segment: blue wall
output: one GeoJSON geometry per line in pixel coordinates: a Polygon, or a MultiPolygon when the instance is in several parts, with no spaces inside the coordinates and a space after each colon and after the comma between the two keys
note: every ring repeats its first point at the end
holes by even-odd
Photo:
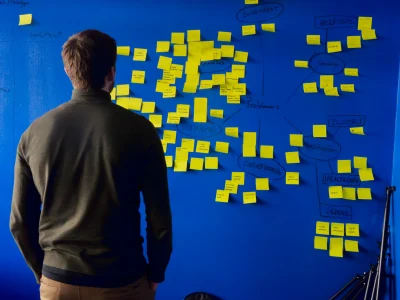
{"type": "MultiPolygon", "coordinates": [[[[9,233],[8,227],[15,149],[20,135],[35,118],[69,99],[72,87],[64,73],[60,56],[61,46],[70,35],[84,29],[95,28],[110,33],[121,45],[148,49],[148,62],[133,62],[131,57],[117,57],[117,84],[129,83],[133,69],[146,70],[146,85],[131,85],[132,96],[156,102],[158,112],[163,114],[165,124],[167,112],[174,111],[178,103],[190,104],[193,110],[193,97],[208,97],[209,108],[224,109],[224,120],[212,119],[202,128],[216,132],[211,136],[188,126],[164,125],[162,129],[178,130],[177,146],[183,137],[191,136],[197,140],[209,140],[213,148],[216,140],[231,142],[229,155],[211,152],[209,156],[219,156],[219,171],[176,173],[169,171],[174,228],[174,251],[165,283],[160,286],[158,299],[180,299],[193,291],[206,291],[228,300],[263,299],[326,299],[357,273],[365,271],[379,252],[375,242],[380,239],[384,202],[384,188],[391,183],[397,90],[400,18],[396,1],[373,2],[349,0],[327,1],[277,1],[281,14],[269,20],[271,13],[259,13],[246,18],[257,24],[258,35],[245,37],[241,36],[241,24],[236,16],[245,5],[243,0],[165,1],[121,0],[81,1],[73,0],[66,2],[25,0],[23,4],[10,4],[0,0],[0,156],[2,163],[2,179],[0,183],[0,237],[2,241],[0,264],[0,299],[38,299],[38,289],[9,233]],[[163,74],[156,68],[159,54],[155,52],[156,40],[170,40],[170,32],[181,32],[190,29],[201,29],[203,40],[217,40],[217,31],[231,31],[236,50],[249,51],[249,61],[246,65],[247,96],[242,98],[240,105],[228,105],[217,89],[200,91],[194,95],[182,93],[183,79],[177,81],[178,95],[177,99],[164,99],[154,91],[156,81],[163,74]],[[339,66],[359,68],[360,77],[345,77],[342,70],[335,76],[335,86],[345,83],[355,83],[356,94],[341,93],[340,97],[326,97],[321,90],[318,94],[303,94],[302,82],[319,81],[319,74],[309,69],[294,69],[293,60],[310,60],[325,52],[324,46],[307,46],[305,40],[306,34],[321,34],[322,42],[342,40],[343,51],[321,60],[336,62],[339,66]],[[281,170],[279,176],[246,168],[246,182],[237,195],[231,196],[229,204],[214,203],[216,190],[223,189],[225,180],[230,178],[232,171],[241,171],[240,162],[242,140],[224,136],[224,127],[239,127],[240,132],[255,131],[259,134],[257,146],[268,144],[275,146],[275,162],[262,162],[281,170]],[[324,174],[336,173],[336,159],[350,159],[354,156],[368,156],[368,166],[373,168],[376,181],[360,184],[373,190],[373,201],[350,201],[329,199],[324,174]],[[329,257],[328,252],[313,249],[316,221],[360,223],[360,253],[345,253],[344,259],[329,257]],[[315,17],[331,15],[328,19],[356,20],[357,16],[372,16],[379,40],[362,42],[363,49],[346,49],[346,36],[360,33],[353,25],[343,28],[333,24],[329,30],[316,27],[315,17]],[[309,148],[300,150],[301,164],[289,165],[285,163],[285,152],[298,150],[289,146],[289,134],[301,132],[310,137],[313,124],[327,124],[328,139],[317,140],[307,137],[309,148]],[[257,192],[258,204],[242,205],[241,192],[255,190],[255,180],[252,174],[271,178],[271,191],[257,192]],[[366,136],[351,135],[348,127],[334,127],[333,119],[354,119],[363,119],[366,136]],[[301,186],[287,186],[283,177],[285,171],[300,172],[301,186]],[[257,17],[276,23],[277,33],[261,32],[257,17]],[[18,14],[33,13],[33,26],[18,27],[18,14]],[[326,155],[322,148],[337,151],[335,155],[326,155]],[[319,150],[310,150],[320,145],[319,150]]],[[[166,155],[174,155],[175,145],[169,145],[166,155]]],[[[211,79],[211,74],[201,73],[201,79],[211,79]]],[[[174,58],[174,63],[184,63],[185,58],[174,58]]],[[[201,154],[191,152],[190,157],[206,157],[201,154]]],[[[192,121],[184,121],[182,125],[190,125],[192,121]]]]}

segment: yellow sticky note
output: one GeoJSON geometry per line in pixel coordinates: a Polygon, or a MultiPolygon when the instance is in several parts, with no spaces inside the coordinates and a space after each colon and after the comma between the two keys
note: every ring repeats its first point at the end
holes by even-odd
{"type": "Polygon", "coordinates": [[[176,150],[175,155],[175,159],[178,160],[183,161],[187,161],[188,159],[188,152],[184,149],[183,149],[180,147],[176,147],[175,152],[176,150]]]}
{"type": "Polygon", "coordinates": [[[218,157],[206,157],[205,160],[205,169],[210,169],[214,170],[218,169],[218,157]]]}
{"type": "Polygon", "coordinates": [[[188,30],[187,33],[187,41],[190,42],[196,42],[201,40],[201,31],[199,30],[188,30]]]}
{"type": "Polygon", "coordinates": [[[202,158],[196,158],[192,157],[190,161],[190,168],[191,170],[195,170],[202,171],[204,166],[204,159],[202,158]]]}
{"type": "Polygon", "coordinates": [[[176,96],[176,86],[170,86],[166,88],[163,91],[163,98],[175,98],[176,96]]]}
{"type": "Polygon", "coordinates": [[[198,74],[198,67],[199,67],[198,63],[197,63],[193,61],[187,61],[185,64],[185,74],[198,74]]]}
{"type": "Polygon", "coordinates": [[[145,113],[154,113],[156,105],[155,106],[155,102],[143,102],[142,105],[142,111],[140,112],[145,113]]]}
{"type": "Polygon", "coordinates": [[[256,178],[256,190],[269,190],[269,179],[267,178],[256,178]]]}
{"type": "Polygon", "coordinates": [[[233,58],[234,56],[235,49],[233,45],[221,45],[221,55],[222,57],[233,58]]]}
{"type": "Polygon", "coordinates": [[[200,88],[201,90],[204,89],[211,89],[213,86],[213,80],[201,80],[200,84],[200,88]]]}
{"type": "Polygon", "coordinates": [[[167,123],[168,124],[180,124],[180,117],[181,117],[179,113],[175,112],[168,112],[167,123]]]}
{"type": "Polygon", "coordinates": [[[182,78],[183,74],[183,65],[173,64],[172,63],[169,71],[175,78],[182,78]]]}
{"type": "Polygon", "coordinates": [[[329,41],[331,42],[327,42],[327,51],[328,53],[332,53],[341,52],[342,51],[341,42],[342,41],[329,41]]]}
{"type": "Polygon", "coordinates": [[[238,190],[238,184],[235,182],[230,180],[226,180],[225,183],[225,190],[232,194],[237,194],[238,190]]]}
{"type": "Polygon", "coordinates": [[[256,145],[250,144],[243,144],[243,157],[256,157],[256,145]]]}
{"type": "Polygon", "coordinates": [[[320,75],[320,88],[323,89],[328,88],[332,88],[334,85],[334,76],[332,75],[320,75]]]}
{"type": "Polygon", "coordinates": [[[359,169],[358,171],[359,175],[361,181],[372,181],[374,180],[374,176],[372,170],[372,168],[367,168],[363,169],[359,169]]]}
{"type": "Polygon", "coordinates": [[[372,17],[368,17],[360,16],[358,19],[358,30],[369,29],[373,28],[372,27],[372,17]]]}
{"type": "Polygon", "coordinates": [[[242,28],[242,34],[243,36],[254,35],[256,34],[256,26],[254,25],[243,25],[242,28]]]}
{"type": "Polygon", "coordinates": [[[111,100],[115,100],[116,98],[116,87],[114,87],[110,94],[111,98],[111,100]]]}
{"type": "Polygon", "coordinates": [[[235,183],[239,185],[244,185],[245,181],[245,173],[243,172],[232,172],[231,180],[235,183]]]}
{"type": "Polygon", "coordinates": [[[212,74],[213,85],[221,85],[225,84],[225,74],[212,74]]]}
{"type": "Polygon", "coordinates": [[[361,33],[362,35],[362,39],[365,40],[372,40],[377,39],[376,34],[376,33],[375,29],[364,29],[364,31],[363,29],[361,33]]]}
{"type": "Polygon", "coordinates": [[[271,32],[275,32],[276,30],[276,28],[275,23],[264,23],[266,24],[261,24],[261,27],[263,31],[271,32]]]}
{"type": "Polygon", "coordinates": [[[174,44],[178,44],[183,45],[185,42],[185,33],[183,32],[172,32],[171,35],[171,43],[174,44]]]}
{"type": "Polygon", "coordinates": [[[187,56],[187,46],[185,45],[174,45],[174,54],[172,55],[176,56],[183,57],[187,56]]]}
{"type": "Polygon", "coordinates": [[[219,31],[218,34],[218,41],[223,42],[231,42],[231,38],[232,34],[231,32],[225,32],[219,31]]]}
{"type": "Polygon", "coordinates": [[[360,235],[359,228],[359,224],[347,223],[346,226],[346,236],[357,237],[361,236],[360,235]]]}
{"type": "Polygon", "coordinates": [[[207,122],[207,98],[194,98],[194,114],[193,121],[196,122],[204,123],[207,122]]]}
{"type": "Polygon", "coordinates": [[[351,160],[338,160],[337,163],[337,167],[338,173],[351,173],[351,160]]]}
{"type": "Polygon", "coordinates": [[[347,48],[351,49],[354,48],[361,48],[361,37],[359,36],[347,36],[347,48]]]}
{"type": "Polygon", "coordinates": [[[163,56],[160,56],[159,59],[158,63],[157,68],[160,69],[164,70],[169,71],[172,63],[172,58],[167,57],[163,56]]]}
{"type": "Polygon", "coordinates": [[[321,45],[320,39],[320,35],[307,35],[306,38],[307,44],[310,45],[321,45]]]}
{"type": "Polygon", "coordinates": [[[136,61],[146,61],[147,57],[147,49],[139,48],[134,48],[134,53],[133,60],[136,61]]]}
{"type": "Polygon", "coordinates": [[[245,65],[237,65],[233,64],[232,67],[232,75],[237,77],[238,78],[245,78],[245,65]]]}
{"type": "Polygon", "coordinates": [[[356,200],[356,192],[355,188],[345,187],[343,187],[343,199],[348,200],[356,200]]]}
{"type": "Polygon", "coordinates": [[[241,83],[233,85],[232,92],[233,95],[239,95],[243,96],[246,95],[246,83],[241,83]]]}
{"type": "Polygon", "coordinates": [[[260,148],[260,157],[263,158],[273,159],[274,155],[273,153],[274,151],[274,146],[266,145],[261,145],[260,148]]]}
{"type": "MultiPolygon", "coordinates": [[[[220,86],[220,95],[223,96],[227,96],[232,95],[233,87],[233,85],[229,84],[223,84],[221,85],[220,86]]],[[[240,95],[233,95],[235,96],[239,96],[240,99],[240,95]]]]}
{"type": "Polygon", "coordinates": [[[226,155],[229,151],[229,143],[227,142],[221,142],[217,141],[216,144],[215,148],[215,152],[226,153],[226,155]]]}
{"type": "Polygon", "coordinates": [[[222,51],[219,47],[219,50],[218,48],[214,48],[213,50],[212,48],[213,55],[213,59],[216,60],[220,60],[222,57],[222,51]]]}
{"type": "Polygon", "coordinates": [[[170,48],[170,42],[168,41],[157,41],[157,45],[156,50],[157,53],[162,53],[169,52],[170,48]]]}
{"type": "Polygon", "coordinates": [[[290,146],[304,147],[303,146],[303,135],[301,134],[290,134],[290,146]]]}
{"type": "Polygon", "coordinates": [[[359,252],[359,246],[358,241],[349,240],[345,240],[345,251],[350,252],[359,252]]]}
{"type": "Polygon", "coordinates": [[[332,222],[331,225],[331,235],[336,236],[344,236],[345,231],[344,230],[344,223],[338,223],[332,222]]]}
{"type": "Polygon", "coordinates": [[[312,82],[310,83],[303,83],[303,89],[304,93],[318,93],[317,84],[316,82],[312,82]]]}
{"type": "Polygon", "coordinates": [[[240,104],[241,99],[240,96],[241,95],[227,95],[227,103],[230,104],[240,104]]]}
{"type": "Polygon", "coordinates": [[[161,128],[162,126],[162,115],[159,115],[153,114],[149,116],[150,123],[151,122],[152,122],[155,128],[161,128]]]}
{"type": "Polygon", "coordinates": [[[130,110],[134,110],[139,111],[141,110],[142,103],[142,99],[141,98],[123,97],[118,97],[116,104],[130,110]]]}
{"type": "Polygon", "coordinates": [[[296,60],[294,62],[294,66],[300,68],[308,68],[308,61],[304,61],[296,60]]]}
{"type": "Polygon", "coordinates": [[[244,132],[243,135],[243,144],[256,145],[257,141],[257,133],[255,132],[244,132]]]}
{"type": "Polygon", "coordinates": [[[190,105],[186,104],[177,104],[176,112],[177,112],[181,117],[188,118],[190,113],[190,105]]]}
{"type": "Polygon", "coordinates": [[[167,143],[174,144],[176,143],[176,135],[177,135],[176,131],[170,130],[164,130],[163,137],[163,141],[167,143]]]}
{"type": "Polygon", "coordinates": [[[299,174],[299,172],[286,172],[286,184],[289,185],[299,185],[300,181],[299,174]]]}
{"type": "Polygon", "coordinates": [[[357,196],[359,200],[372,200],[371,188],[357,188],[357,196]]]}
{"type": "Polygon", "coordinates": [[[145,80],[145,71],[134,70],[132,71],[132,75],[131,82],[133,83],[144,84],[145,80]]]}
{"type": "MultiPolygon", "coordinates": [[[[239,83],[238,80],[239,77],[237,76],[240,75],[236,72],[237,73],[230,72],[226,72],[226,84],[237,84],[239,83]]],[[[244,77],[244,73],[243,72],[243,78],[244,77]]],[[[235,66],[239,66],[241,65],[237,65],[235,66]]],[[[243,71],[244,72],[244,69],[245,70],[243,67],[243,71]]]]}
{"type": "Polygon", "coordinates": [[[241,51],[237,51],[235,52],[234,61],[238,62],[247,63],[248,59],[248,52],[241,51]]]}
{"type": "Polygon", "coordinates": [[[238,138],[239,136],[239,131],[238,127],[226,127],[225,130],[225,134],[228,136],[238,138]]]}
{"type": "Polygon", "coordinates": [[[128,46],[118,46],[117,49],[117,55],[129,56],[130,54],[130,47],[128,46]]]}
{"type": "Polygon", "coordinates": [[[348,92],[355,92],[354,84],[342,84],[340,85],[341,91],[348,92]]]}
{"type": "Polygon", "coordinates": [[[188,152],[194,152],[195,140],[193,139],[182,138],[181,144],[181,148],[187,151],[188,152]]]}
{"type": "Polygon", "coordinates": [[[286,163],[289,164],[300,163],[300,160],[298,151],[294,151],[296,152],[287,152],[285,153],[286,159],[286,163]]]}
{"type": "Polygon", "coordinates": [[[165,156],[166,165],[168,168],[173,167],[173,157],[171,156],[165,156]]]}
{"type": "Polygon", "coordinates": [[[314,239],[314,249],[323,250],[328,250],[328,237],[315,236],[314,239]]]}
{"type": "Polygon", "coordinates": [[[210,116],[217,118],[223,118],[224,111],[223,110],[215,109],[210,109],[210,116]]]}
{"type": "Polygon", "coordinates": [[[316,234],[325,235],[329,235],[330,233],[330,223],[328,222],[317,221],[316,224],[316,234]]]}
{"type": "Polygon", "coordinates": [[[243,192],[243,203],[246,204],[252,204],[257,203],[257,201],[256,192],[243,192]]]}
{"type": "MultiPolygon", "coordinates": [[[[214,49],[212,48],[208,48],[210,49],[203,49],[201,53],[201,61],[210,61],[214,60],[214,49]]],[[[222,55],[222,52],[221,53],[222,55]]]]}
{"type": "Polygon", "coordinates": [[[320,138],[326,138],[327,136],[327,134],[326,125],[313,125],[313,137],[320,138]]]}
{"type": "Polygon", "coordinates": [[[350,129],[350,133],[357,135],[365,135],[364,130],[364,128],[362,127],[351,127],[350,129]]]}
{"type": "Polygon", "coordinates": [[[245,0],[245,4],[258,4],[259,3],[258,0],[245,0]]]}
{"type": "Polygon", "coordinates": [[[19,24],[18,24],[19,26],[24,25],[30,25],[32,22],[32,14],[22,14],[24,15],[19,15],[19,24]]]}
{"type": "Polygon", "coordinates": [[[176,82],[176,77],[169,71],[163,70],[163,74],[162,81],[166,83],[173,84],[177,83],[176,82]]]}
{"type": "Polygon", "coordinates": [[[157,80],[156,87],[156,92],[163,92],[169,88],[170,86],[168,82],[168,81],[161,80],[157,80]]]}
{"type": "Polygon", "coordinates": [[[344,70],[345,76],[359,76],[358,72],[358,68],[345,68],[344,70]]]}
{"type": "Polygon", "coordinates": [[[228,203],[229,201],[229,191],[221,190],[217,190],[216,195],[216,200],[214,201],[218,202],[223,203],[228,203]]]}
{"type": "Polygon", "coordinates": [[[329,198],[332,199],[342,199],[343,197],[343,191],[342,186],[330,186],[329,189],[329,198]]]}
{"type": "Polygon", "coordinates": [[[367,167],[367,157],[362,157],[354,156],[353,160],[354,168],[361,169],[366,169],[367,167]]]}
{"type": "Polygon", "coordinates": [[[190,83],[186,82],[184,85],[183,92],[186,93],[192,93],[192,94],[197,92],[197,84],[190,83]]]}
{"type": "Polygon", "coordinates": [[[182,160],[184,161],[179,160],[175,160],[174,163],[174,172],[186,172],[187,170],[187,160],[182,160]]]}
{"type": "Polygon", "coordinates": [[[337,87],[328,87],[324,89],[324,92],[326,96],[339,96],[338,89],[337,87]]]}
{"type": "Polygon", "coordinates": [[[130,88],[129,84],[125,84],[121,85],[117,85],[116,88],[117,90],[116,95],[119,96],[129,96],[130,92],[130,88]]]}
{"type": "Polygon", "coordinates": [[[208,154],[209,152],[210,146],[210,142],[208,141],[199,141],[201,140],[197,141],[196,150],[197,153],[201,153],[208,154]]]}
{"type": "Polygon", "coordinates": [[[334,257],[343,257],[343,238],[330,238],[329,252],[329,256],[334,257]]]}

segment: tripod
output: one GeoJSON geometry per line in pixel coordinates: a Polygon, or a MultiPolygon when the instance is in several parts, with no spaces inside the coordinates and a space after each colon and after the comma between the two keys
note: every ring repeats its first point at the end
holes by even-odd
{"type": "Polygon", "coordinates": [[[380,244],[380,253],[375,264],[371,265],[368,271],[363,273],[363,275],[358,274],[354,277],[342,288],[331,297],[330,300],[335,300],[339,299],[346,300],[350,300],[360,299],[362,293],[364,292],[364,300],[379,300],[381,290],[382,290],[381,284],[385,276],[385,271],[386,259],[388,256],[387,252],[389,231],[389,224],[390,206],[393,193],[397,188],[393,186],[386,187],[386,201],[382,232],[382,238],[380,244]]]}

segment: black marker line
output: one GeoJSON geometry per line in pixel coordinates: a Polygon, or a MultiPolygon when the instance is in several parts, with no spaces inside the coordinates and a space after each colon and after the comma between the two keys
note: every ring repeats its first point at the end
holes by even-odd
{"type": "Polygon", "coordinates": [[[330,161],[328,161],[329,166],[331,170],[331,173],[334,174],[333,170],[331,166],[330,161]]]}
{"type": "Polygon", "coordinates": [[[223,124],[229,120],[231,118],[242,110],[242,108],[240,108],[240,109],[224,120],[223,124]]]}
{"type": "Polygon", "coordinates": [[[342,127],[338,127],[334,134],[333,134],[332,138],[334,138],[337,133],[340,129],[342,127]]]}
{"type": "Polygon", "coordinates": [[[304,133],[302,132],[296,127],[285,117],[283,118],[293,127],[302,134],[304,133]]]}
{"type": "Polygon", "coordinates": [[[261,128],[261,117],[259,120],[259,125],[258,134],[257,145],[259,145],[255,147],[260,151],[260,144],[261,128]]]}
{"type": "Polygon", "coordinates": [[[295,89],[291,95],[287,100],[287,101],[284,102],[287,103],[288,103],[294,95],[299,88],[299,87],[303,85],[303,82],[304,84],[306,80],[313,74],[314,74],[314,71],[313,71],[304,79],[303,80],[295,89]]]}
{"type": "Polygon", "coordinates": [[[325,53],[327,53],[327,49],[328,37],[328,29],[325,29],[325,53]]]}
{"type": "Polygon", "coordinates": [[[321,202],[319,188],[318,177],[318,173],[317,162],[315,162],[316,178],[317,192],[318,196],[319,208],[321,214],[321,205],[320,207],[321,202]]]}
{"type": "Polygon", "coordinates": [[[263,48],[262,39],[262,31],[260,34],[260,44],[262,59],[262,96],[264,96],[264,92],[265,78],[265,64],[263,48]]]}

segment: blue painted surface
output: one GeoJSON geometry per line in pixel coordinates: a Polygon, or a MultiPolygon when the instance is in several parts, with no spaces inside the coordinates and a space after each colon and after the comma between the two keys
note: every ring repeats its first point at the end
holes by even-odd
{"type": "MultiPolygon", "coordinates": [[[[56,2],[40,0],[24,1],[30,4],[0,4],[0,156],[2,163],[0,218],[0,236],[3,242],[0,257],[0,299],[38,299],[38,288],[12,240],[8,227],[15,149],[20,135],[35,118],[69,99],[71,91],[70,83],[64,73],[60,56],[61,46],[71,34],[89,28],[95,28],[109,33],[122,45],[149,49],[147,62],[134,62],[131,57],[117,57],[117,84],[129,83],[132,70],[146,70],[146,85],[131,85],[132,95],[147,101],[156,101],[158,112],[163,114],[165,124],[167,111],[175,111],[177,103],[193,104],[194,96],[208,98],[209,108],[224,109],[225,120],[210,118],[206,125],[191,126],[189,120],[178,127],[178,144],[182,137],[192,136],[201,140],[230,142],[230,155],[211,152],[210,156],[219,156],[220,170],[178,174],[170,170],[171,201],[174,218],[174,251],[165,283],[160,286],[158,299],[180,299],[193,291],[206,291],[228,300],[267,299],[326,299],[357,273],[365,271],[378,253],[376,241],[380,239],[384,202],[384,187],[392,182],[392,164],[398,76],[399,27],[398,3],[394,1],[373,2],[365,1],[279,1],[275,3],[264,3],[255,10],[245,6],[242,0],[169,1],[117,0],[56,2]],[[163,74],[156,68],[159,54],[155,53],[156,40],[169,40],[171,32],[201,28],[202,40],[217,40],[217,31],[232,31],[235,49],[249,52],[249,61],[246,65],[247,94],[240,105],[228,105],[217,89],[199,91],[196,95],[182,93],[183,79],[177,80],[178,94],[177,99],[164,99],[154,91],[155,83],[163,74]],[[373,168],[376,180],[371,183],[360,183],[360,187],[372,187],[374,201],[329,200],[327,188],[335,183],[325,174],[336,173],[336,159],[350,159],[354,156],[368,156],[368,165],[373,168]],[[362,235],[359,239],[361,253],[346,254],[344,259],[330,258],[327,252],[312,249],[316,221],[360,222],[362,235]],[[242,139],[229,138],[223,134],[224,128],[238,126],[241,132],[255,131],[259,133],[257,146],[265,144],[275,145],[275,162],[265,162],[265,172],[259,170],[260,159],[240,159],[242,139]],[[317,73],[335,75],[335,85],[355,83],[356,94],[341,93],[339,98],[325,97],[321,91],[317,94],[305,95],[302,90],[302,82],[320,81],[317,73]],[[289,146],[289,134],[301,132],[312,137],[312,124],[328,124],[328,139],[319,141],[309,137],[305,138],[305,147],[300,149],[301,165],[286,165],[285,152],[298,150],[289,146]],[[357,16],[374,16],[373,26],[377,31],[378,41],[362,41],[363,49],[346,49],[346,36],[360,34],[354,24],[357,16]],[[227,205],[214,202],[216,189],[222,189],[231,172],[246,170],[246,183],[227,205]],[[270,176],[272,189],[267,192],[258,192],[258,205],[242,205],[241,192],[255,190],[255,180],[251,173],[257,176],[270,176]],[[327,56],[323,46],[306,46],[306,34],[320,34],[322,42],[342,40],[343,52],[327,56]],[[299,171],[301,178],[301,186],[287,186],[277,171],[299,171]],[[362,120],[367,136],[351,136],[348,127],[362,120]],[[33,26],[18,27],[18,14],[33,13],[33,26]],[[257,24],[257,36],[241,37],[241,25],[257,24]],[[260,32],[260,22],[276,22],[277,33],[260,32]],[[360,77],[344,77],[342,67],[359,67],[360,77]],[[309,69],[294,69],[293,60],[311,60],[309,69]],[[331,67],[318,64],[321,60],[334,62],[331,67]]],[[[169,145],[166,155],[174,155],[175,146],[169,145]]],[[[174,63],[184,64],[185,58],[174,58],[174,63]]],[[[211,79],[211,73],[203,73],[200,79],[211,79]]],[[[212,71],[210,67],[202,66],[203,72],[212,71]]],[[[190,154],[194,157],[205,157],[201,154],[190,154]]],[[[162,129],[175,129],[170,124],[162,129]]]]}

